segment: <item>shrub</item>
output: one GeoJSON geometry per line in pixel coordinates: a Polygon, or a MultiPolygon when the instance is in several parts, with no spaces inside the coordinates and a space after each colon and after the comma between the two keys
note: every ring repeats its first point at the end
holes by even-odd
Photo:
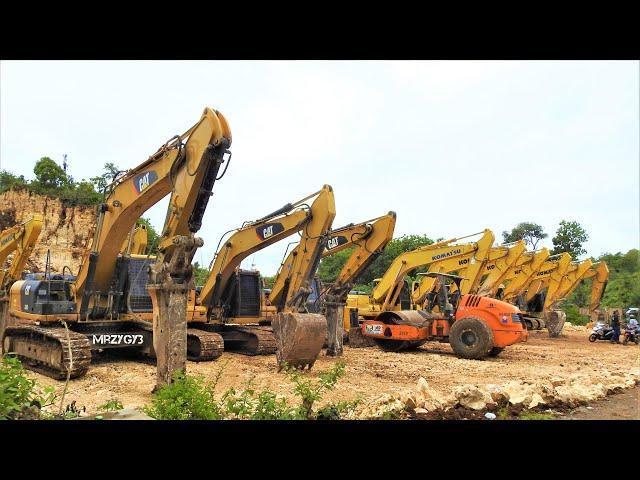
{"type": "Polygon", "coordinates": [[[143,411],[153,418],[165,420],[176,420],[199,419],[207,420],[230,419],[274,420],[319,419],[338,419],[356,406],[358,402],[342,402],[335,404],[330,404],[315,412],[313,408],[314,403],[321,399],[323,393],[334,388],[338,381],[344,374],[345,363],[339,362],[332,368],[319,374],[317,381],[307,378],[305,374],[299,371],[287,368],[286,372],[289,379],[293,382],[295,394],[302,400],[298,405],[288,403],[287,399],[269,390],[255,391],[250,380],[240,392],[234,388],[229,388],[218,400],[213,393],[225,367],[221,368],[215,379],[208,384],[202,376],[191,376],[178,371],[174,376],[174,383],[159,388],[150,406],[143,407],[143,411]]]}
{"type": "Polygon", "coordinates": [[[589,316],[585,315],[581,315],[579,312],[579,308],[575,305],[569,304],[562,309],[565,311],[567,318],[565,320],[575,325],[586,325],[590,320],[589,316]]]}
{"type": "Polygon", "coordinates": [[[174,382],[164,386],[158,390],[150,407],[144,407],[143,411],[152,418],[167,420],[189,420],[193,419],[214,420],[222,418],[220,407],[212,394],[216,384],[205,383],[203,376],[190,376],[178,370],[174,375],[174,382]]]}
{"type": "Polygon", "coordinates": [[[35,381],[27,378],[21,363],[18,358],[10,354],[3,356],[0,366],[0,419],[40,419],[41,409],[55,402],[55,396],[52,386],[42,390],[37,386],[35,381]]]}

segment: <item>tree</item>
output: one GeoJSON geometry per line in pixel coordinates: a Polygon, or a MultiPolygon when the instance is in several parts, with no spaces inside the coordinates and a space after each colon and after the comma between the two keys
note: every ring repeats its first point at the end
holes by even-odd
{"type": "Polygon", "coordinates": [[[0,192],[8,190],[15,187],[20,187],[28,185],[23,175],[17,176],[5,170],[0,170],[0,192]]]}
{"type": "Polygon", "coordinates": [[[208,278],[209,273],[208,269],[200,267],[199,262],[194,262],[192,265],[193,267],[195,283],[196,286],[204,286],[208,278]]]}
{"type": "Polygon", "coordinates": [[[538,243],[541,240],[548,237],[548,234],[544,233],[542,226],[531,222],[521,222],[509,232],[505,231],[502,234],[504,243],[510,243],[523,240],[535,250],[538,243]]]}
{"type": "Polygon", "coordinates": [[[98,176],[90,178],[90,180],[93,184],[98,192],[104,192],[109,184],[111,184],[120,172],[120,170],[115,164],[111,163],[106,163],[104,166],[104,173],[98,176]]]}
{"type": "Polygon", "coordinates": [[[64,170],[55,161],[48,157],[42,157],[36,164],[33,171],[36,177],[35,183],[42,188],[46,190],[51,190],[63,187],[69,184],[69,179],[64,170]]]}
{"type": "Polygon", "coordinates": [[[578,222],[562,220],[554,238],[553,236],[552,240],[554,247],[551,254],[557,254],[565,252],[569,253],[574,259],[576,259],[583,254],[586,253],[586,249],[583,248],[583,244],[587,241],[589,237],[587,233],[578,222]]]}

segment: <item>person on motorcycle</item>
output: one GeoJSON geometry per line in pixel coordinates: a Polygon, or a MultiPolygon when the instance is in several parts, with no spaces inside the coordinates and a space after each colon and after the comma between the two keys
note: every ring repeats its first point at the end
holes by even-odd
{"type": "Polygon", "coordinates": [[[611,326],[613,330],[613,335],[610,341],[612,343],[621,343],[619,342],[620,332],[620,322],[619,315],[617,310],[614,310],[611,320],[611,326]]]}

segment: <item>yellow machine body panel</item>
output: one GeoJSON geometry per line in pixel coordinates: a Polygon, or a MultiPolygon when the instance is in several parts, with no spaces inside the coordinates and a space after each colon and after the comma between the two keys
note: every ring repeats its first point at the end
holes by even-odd
{"type": "Polygon", "coordinates": [[[8,290],[13,282],[20,279],[21,274],[42,230],[43,222],[43,217],[39,214],[33,214],[31,218],[25,222],[10,228],[0,233],[0,297],[6,295],[8,290]],[[2,268],[7,259],[13,252],[13,257],[11,262],[7,269],[2,268]]]}
{"type": "Polygon", "coordinates": [[[592,280],[592,284],[589,309],[592,312],[596,311],[599,307],[606,288],[609,276],[609,272],[608,265],[603,260],[592,265],[590,269],[583,275],[583,280],[592,280]]]}
{"type": "Polygon", "coordinates": [[[485,296],[494,297],[500,285],[504,282],[512,268],[526,250],[526,244],[522,239],[509,246],[497,247],[508,250],[505,255],[503,249],[501,254],[492,259],[493,253],[493,248],[487,261],[484,266],[483,276],[478,287],[476,289],[478,295],[485,296]]]}
{"type": "Polygon", "coordinates": [[[523,291],[550,256],[550,252],[547,248],[543,248],[535,252],[527,252],[523,253],[506,275],[503,281],[508,282],[505,288],[495,296],[510,303],[523,291]]]}

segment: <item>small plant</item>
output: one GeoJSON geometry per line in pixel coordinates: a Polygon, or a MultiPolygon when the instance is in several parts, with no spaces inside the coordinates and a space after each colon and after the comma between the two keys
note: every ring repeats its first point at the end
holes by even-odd
{"type": "Polygon", "coordinates": [[[153,418],[167,420],[189,420],[193,419],[214,420],[222,418],[220,408],[214,397],[215,382],[210,384],[205,383],[203,376],[192,377],[180,371],[174,373],[173,383],[161,387],[155,395],[151,406],[143,407],[143,411],[153,418]]]}
{"type": "Polygon", "coordinates": [[[316,416],[317,420],[339,420],[345,417],[355,410],[356,407],[361,403],[361,399],[357,399],[353,401],[333,403],[327,405],[317,411],[316,416]]]}
{"type": "Polygon", "coordinates": [[[121,410],[124,408],[122,404],[116,399],[111,399],[104,404],[98,407],[99,411],[116,411],[121,410]]]}
{"type": "Polygon", "coordinates": [[[329,370],[319,374],[319,382],[315,383],[310,379],[306,378],[300,371],[291,368],[287,366],[286,371],[290,379],[295,385],[295,394],[302,398],[301,413],[305,418],[310,419],[314,417],[312,408],[316,401],[320,400],[323,392],[329,390],[333,390],[337,382],[345,373],[345,362],[338,362],[329,370]]]}
{"type": "Polygon", "coordinates": [[[53,387],[42,389],[38,387],[35,381],[26,377],[24,369],[19,359],[15,355],[5,354],[0,363],[0,419],[40,419],[42,408],[53,404],[56,398],[53,387]]]}
{"type": "Polygon", "coordinates": [[[386,410],[380,418],[383,420],[397,420],[402,418],[401,414],[398,410],[392,409],[388,410],[386,410]]]}
{"type": "Polygon", "coordinates": [[[497,414],[497,418],[501,420],[509,419],[510,417],[510,413],[507,405],[502,407],[495,413],[497,414]]]}

